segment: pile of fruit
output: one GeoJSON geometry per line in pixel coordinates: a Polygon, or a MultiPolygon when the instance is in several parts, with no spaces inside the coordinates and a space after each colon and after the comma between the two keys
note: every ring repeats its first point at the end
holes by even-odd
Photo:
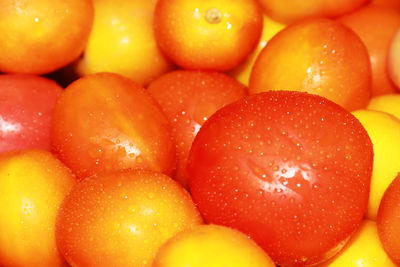
{"type": "Polygon", "coordinates": [[[0,0],[0,266],[46,267],[65,266],[242,267],[297,266],[400,266],[400,0],[104,0],[0,0]]]}

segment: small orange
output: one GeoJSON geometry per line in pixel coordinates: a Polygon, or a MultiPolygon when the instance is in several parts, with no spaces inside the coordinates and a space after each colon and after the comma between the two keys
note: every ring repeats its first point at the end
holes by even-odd
{"type": "Polygon", "coordinates": [[[194,69],[223,71],[228,70],[233,68],[246,59],[246,58],[255,48],[261,35],[263,23],[263,19],[262,12],[254,0],[159,0],[155,8],[154,25],[155,35],[158,44],[168,57],[180,66],[187,69],[194,69]]]}

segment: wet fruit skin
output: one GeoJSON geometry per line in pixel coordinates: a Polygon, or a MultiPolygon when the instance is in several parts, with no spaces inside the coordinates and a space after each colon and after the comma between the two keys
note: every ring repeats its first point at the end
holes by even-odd
{"type": "Polygon", "coordinates": [[[174,178],[187,188],[188,184],[187,180],[184,174],[184,170],[186,166],[188,154],[194,138],[203,123],[215,112],[220,108],[224,106],[240,99],[248,94],[247,88],[234,79],[225,74],[213,72],[182,70],[176,70],[161,76],[152,82],[147,89],[150,93],[158,102],[171,123],[173,134],[175,138],[177,155],[177,167],[174,178]]]}
{"type": "Polygon", "coordinates": [[[374,96],[397,92],[396,86],[390,80],[387,67],[388,54],[391,41],[400,26],[400,11],[390,8],[381,7],[372,5],[368,5],[360,9],[347,15],[338,18],[338,21],[349,27],[351,29],[359,36],[367,48],[371,59],[372,71],[372,96],[374,96]]]}
{"type": "Polygon", "coordinates": [[[71,0],[67,1],[59,0],[32,0],[28,1],[14,0],[0,1],[0,32],[2,33],[0,37],[0,71],[11,73],[45,74],[56,70],[70,63],[79,57],[85,47],[92,25],[94,13],[92,0],[71,0]]]}
{"type": "Polygon", "coordinates": [[[46,150],[51,150],[51,143],[50,139],[51,123],[54,107],[58,98],[62,94],[62,89],[55,81],[34,75],[20,74],[4,74],[0,76],[0,152],[4,152],[14,150],[28,148],[34,148],[46,150]]]}
{"type": "Polygon", "coordinates": [[[301,265],[317,263],[329,258],[341,248],[349,236],[360,224],[366,211],[368,200],[373,158],[372,144],[366,131],[353,115],[336,104],[319,96],[299,92],[281,91],[273,91],[253,95],[222,108],[207,120],[195,138],[188,160],[187,174],[192,195],[206,221],[236,228],[252,237],[271,257],[279,265],[301,265]]]}
{"type": "Polygon", "coordinates": [[[378,231],[380,239],[385,250],[394,262],[398,265],[400,265],[400,231],[399,227],[400,223],[400,216],[399,218],[400,210],[400,172],[398,175],[389,186],[385,192],[379,207],[377,221],[378,231]]]}
{"type": "Polygon", "coordinates": [[[58,251],[56,244],[55,231],[56,216],[61,203],[77,181],[70,170],[48,151],[30,149],[1,153],[0,158],[0,225],[1,229],[0,236],[0,266],[23,267],[27,266],[38,267],[51,267],[60,266],[65,261],[58,251]]]}
{"type": "Polygon", "coordinates": [[[188,192],[166,175],[149,171],[140,171],[136,170],[104,174],[87,178],[76,185],[65,199],[58,214],[56,225],[56,237],[58,247],[61,253],[72,266],[151,266],[152,260],[159,247],[170,238],[181,231],[188,229],[202,223],[201,217],[188,192]]]}
{"type": "Polygon", "coordinates": [[[148,169],[171,175],[175,167],[175,144],[172,139],[171,127],[169,122],[158,104],[142,86],[120,75],[111,73],[98,73],[83,77],[68,86],[57,102],[54,112],[52,134],[51,138],[55,153],[69,166],[79,179],[101,172],[131,168],[148,169]]]}
{"type": "Polygon", "coordinates": [[[305,20],[288,26],[272,38],[260,53],[253,67],[250,78],[249,89],[250,93],[264,92],[270,90],[297,90],[320,95],[329,99],[349,110],[353,110],[365,107],[368,103],[371,93],[371,66],[367,49],[358,36],[349,29],[336,21],[322,18],[305,20]]]}
{"type": "Polygon", "coordinates": [[[206,0],[197,0],[193,1],[181,0],[159,0],[156,6],[154,18],[154,31],[157,42],[159,46],[166,56],[182,68],[188,69],[222,71],[230,70],[245,60],[247,56],[251,53],[256,46],[261,35],[263,23],[262,12],[254,0],[218,0],[214,1],[206,0]]]}

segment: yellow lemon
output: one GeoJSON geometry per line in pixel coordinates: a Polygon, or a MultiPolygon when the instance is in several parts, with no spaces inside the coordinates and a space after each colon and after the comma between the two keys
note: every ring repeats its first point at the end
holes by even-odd
{"type": "Polygon", "coordinates": [[[383,112],[363,109],[352,112],[353,115],[358,118],[368,133],[373,144],[374,156],[373,170],[371,184],[371,188],[367,214],[367,219],[376,220],[377,212],[382,197],[386,189],[400,171],[400,120],[390,114],[383,112]]]}

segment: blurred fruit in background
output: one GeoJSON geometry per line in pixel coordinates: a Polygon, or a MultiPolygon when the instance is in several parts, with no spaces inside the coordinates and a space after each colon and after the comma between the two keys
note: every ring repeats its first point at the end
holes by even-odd
{"type": "Polygon", "coordinates": [[[139,84],[146,85],[155,78],[173,68],[172,64],[160,51],[155,40],[153,32],[153,14],[157,0],[94,0],[95,15],[93,28],[90,34],[89,39],[82,58],[75,65],[76,72],[81,76],[98,72],[115,72],[130,78],[139,84]]]}
{"type": "Polygon", "coordinates": [[[386,95],[382,95],[371,98],[371,99],[367,107],[367,109],[371,110],[375,110],[385,112],[394,116],[398,119],[400,120],[400,94],[384,94],[386,95]]]}
{"type": "MultiPolygon", "coordinates": [[[[393,38],[400,26],[400,11],[389,8],[368,5],[352,13],[339,18],[338,21],[339,21],[350,28],[359,36],[366,46],[369,52],[372,69],[372,96],[374,96],[397,92],[399,91],[390,79],[387,68],[388,52],[393,38]]],[[[356,68],[354,71],[358,71],[356,68]]]]}
{"type": "Polygon", "coordinates": [[[258,55],[272,37],[274,36],[286,26],[281,23],[275,21],[263,14],[263,29],[261,37],[256,48],[248,57],[244,62],[227,73],[248,87],[251,71],[258,55]]]}
{"type": "Polygon", "coordinates": [[[306,0],[308,1],[290,0],[281,1],[273,0],[258,0],[267,15],[276,20],[288,24],[304,19],[312,17],[320,17],[333,18],[348,13],[352,12],[364,4],[368,2],[368,0],[306,0]]]}
{"type": "Polygon", "coordinates": [[[93,22],[93,5],[91,0],[71,0],[67,1],[59,0],[34,0],[28,1],[9,0],[0,2],[0,71],[10,73],[21,73],[42,74],[54,71],[70,63],[79,57],[85,47],[93,22]]]}

